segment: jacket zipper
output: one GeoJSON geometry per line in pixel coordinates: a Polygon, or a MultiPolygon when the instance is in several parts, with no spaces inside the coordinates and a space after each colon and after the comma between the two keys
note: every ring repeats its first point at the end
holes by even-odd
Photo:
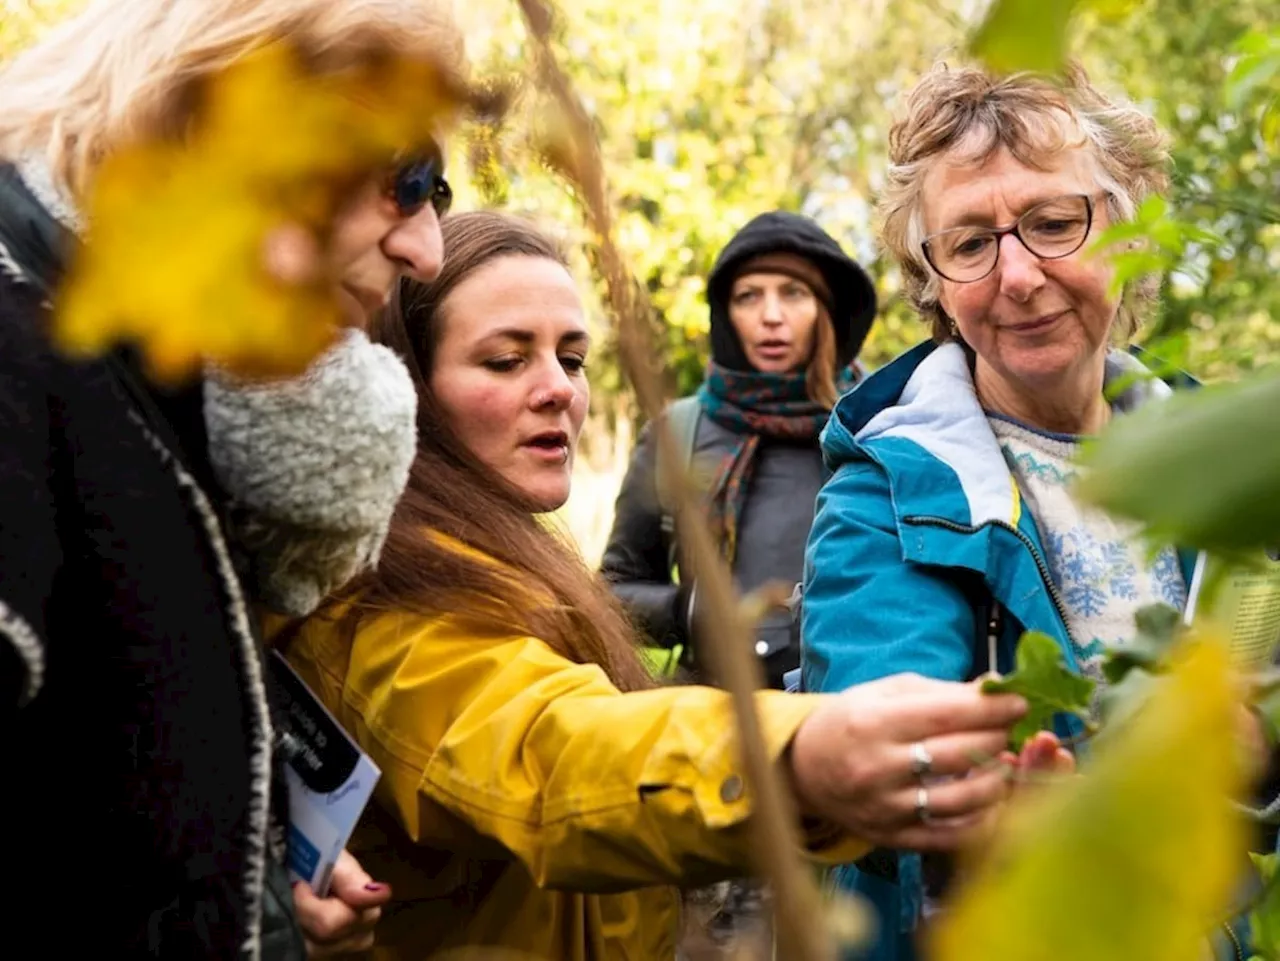
{"type": "MultiPolygon", "coordinates": [[[[1010,532],[1021,541],[1031,554],[1065,630],[1069,636],[1068,620],[1065,605],[1053,581],[1047,564],[1034,544],[1026,534],[1012,525],[998,520],[991,520],[980,526],[993,526],[1002,528],[1010,532]]],[[[912,515],[903,518],[903,522],[919,526],[934,526],[960,533],[970,534],[977,533],[982,527],[960,524],[945,518],[922,515],[912,515]]],[[[1068,655],[1078,671],[1079,669],[1074,652],[1068,644],[1068,655]]]]}

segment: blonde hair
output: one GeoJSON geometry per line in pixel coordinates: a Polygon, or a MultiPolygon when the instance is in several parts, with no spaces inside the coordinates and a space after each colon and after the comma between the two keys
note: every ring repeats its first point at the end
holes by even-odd
{"type": "Polygon", "coordinates": [[[462,69],[462,39],[443,0],[96,0],[81,14],[57,27],[0,71],[0,157],[46,161],[56,184],[75,198],[81,198],[88,178],[102,158],[122,144],[142,137],[182,137],[190,118],[192,83],[223,68],[265,43],[288,36],[324,71],[341,71],[375,50],[433,59],[448,68],[462,69]]]}
{"type": "MultiPolygon", "coordinates": [[[[901,266],[906,297],[931,324],[935,341],[952,339],[952,326],[939,301],[939,281],[926,262],[921,245],[926,236],[920,190],[928,170],[944,153],[961,150],[963,160],[979,163],[1003,146],[1023,165],[1043,170],[1047,160],[1062,150],[1085,146],[1090,152],[1112,224],[1130,219],[1146,196],[1168,189],[1169,142],[1154,120],[1130,104],[1110,99],[1090,84],[1084,71],[1072,65],[1060,79],[1027,73],[999,76],[975,67],[949,68],[943,63],[925,75],[907,97],[905,107],[889,130],[889,171],[879,206],[881,240],[901,266]]],[[[1122,296],[1116,334],[1125,339],[1131,337],[1154,302],[1158,288],[1157,277],[1128,283],[1122,296]]]]}

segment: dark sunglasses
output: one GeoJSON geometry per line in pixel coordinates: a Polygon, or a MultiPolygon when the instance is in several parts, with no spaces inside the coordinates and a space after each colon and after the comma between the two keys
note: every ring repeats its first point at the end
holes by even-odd
{"type": "Polygon", "coordinates": [[[395,202],[401,217],[413,217],[429,202],[438,216],[444,216],[452,205],[452,190],[443,176],[444,161],[437,155],[428,155],[407,160],[396,167],[387,182],[387,195],[395,202]]]}

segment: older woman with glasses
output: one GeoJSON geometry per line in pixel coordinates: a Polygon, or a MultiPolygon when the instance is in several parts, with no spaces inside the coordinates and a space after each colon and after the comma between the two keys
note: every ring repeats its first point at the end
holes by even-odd
{"type": "MultiPolygon", "coordinates": [[[[838,404],[822,441],[834,475],[821,492],[807,549],[802,634],[804,685],[811,691],[837,691],[900,671],[954,681],[1012,668],[1016,641],[1025,630],[1041,631],[1055,638],[1069,667],[1105,684],[1100,668],[1104,647],[1133,636],[1135,611],[1154,602],[1185,605],[1192,552],[1140,542],[1131,526],[1077,501],[1072,486],[1080,443],[1117,416],[1170,393],[1164,382],[1129,375],[1144,369],[1121,345],[1132,335],[1154,291],[1137,282],[1115,291],[1109,261],[1094,244],[1101,230],[1130,217],[1145,197],[1167,186],[1165,139],[1153,121],[1131,106],[1106,98],[1077,71],[1058,81],[1025,74],[998,78],[977,69],[936,69],[918,83],[890,134],[891,165],[882,204],[883,240],[901,266],[908,298],[932,324],[933,338],[876,373],[838,404]]],[[[876,961],[914,957],[913,932],[930,909],[929,871],[916,855],[880,851],[838,872],[839,883],[871,897],[882,914],[876,961]]],[[[933,820],[931,760],[942,744],[925,740],[914,745],[918,818],[933,820]]],[[[1058,735],[1078,733],[1079,719],[1062,717],[1058,735]]]]}

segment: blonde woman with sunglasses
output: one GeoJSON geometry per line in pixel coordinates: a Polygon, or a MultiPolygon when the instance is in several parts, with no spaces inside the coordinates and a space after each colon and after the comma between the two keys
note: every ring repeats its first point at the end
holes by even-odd
{"type": "Polygon", "coordinates": [[[301,615],[377,558],[416,445],[415,390],[401,361],[362,332],[402,275],[429,282],[439,271],[442,254],[439,222],[450,197],[438,150],[415,156],[351,189],[325,251],[346,330],[334,349],[297,382],[254,388],[210,376],[176,391],[156,388],[126,349],[91,362],[69,361],[52,348],[45,333],[71,249],[94,238],[79,217],[89,183],[102,160],[135,139],[167,138],[181,145],[196,119],[186,90],[272,40],[289,37],[317,55],[318,71],[339,71],[388,51],[460,67],[461,38],[443,6],[423,0],[99,0],[0,70],[0,496],[0,708],[10,776],[5,781],[8,865],[22,879],[5,912],[65,956],[295,958],[365,948],[388,892],[346,856],[335,873],[333,898],[320,899],[301,884],[291,894],[283,866],[285,830],[277,742],[254,618],[261,609],[301,615]]]}

